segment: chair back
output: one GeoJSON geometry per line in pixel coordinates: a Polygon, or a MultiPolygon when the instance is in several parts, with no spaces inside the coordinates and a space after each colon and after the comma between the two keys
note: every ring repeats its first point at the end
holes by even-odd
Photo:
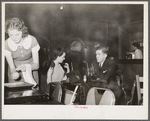
{"type": "Polygon", "coordinates": [[[107,91],[109,90],[105,91],[105,93],[104,93],[100,102],[99,105],[115,105],[115,98],[113,93],[111,92],[109,91],[111,90],[107,91]]]}
{"type": "Polygon", "coordinates": [[[66,89],[65,88],[65,93],[64,104],[67,105],[73,105],[74,103],[73,102],[75,101],[77,93],[76,93],[78,89],[79,86],[77,85],[74,90],[75,91],[73,91],[66,89]]]}
{"type": "Polygon", "coordinates": [[[134,96],[136,86],[136,82],[135,79],[134,79],[131,91],[131,97],[129,101],[128,100],[127,105],[132,105],[134,96]]]}
{"type": "Polygon", "coordinates": [[[88,93],[86,101],[86,105],[115,105],[115,96],[113,92],[112,91],[108,89],[102,88],[101,88],[94,87],[90,89],[88,93]]]}
{"type": "Polygon", "coordinates": [[[58,102],[61,103],[62,95],[62,88],[60,84],[58,83],[59,84],[55,83],[50,83],[54,86],[54,90],[52,94],[52,98],[53,100],[58,102]]]}
{"type": "Polygon", "coordinates": [[[143,94],[143,77],[141,77],[138,75],[136,75],[136,81],[137,91],[138,105],[140,105],[142,100],[143,94]]]}

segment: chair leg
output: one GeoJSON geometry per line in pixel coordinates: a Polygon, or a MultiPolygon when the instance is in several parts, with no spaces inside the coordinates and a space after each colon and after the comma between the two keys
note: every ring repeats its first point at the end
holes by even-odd
{"type": "Polygon", "coordinates": [[[52,97],[52,93],[53,89],[52,91],[52,86],[53,85],[49,84],[49,99],[50,101],[52,97]]]}
{"type": "Polygon", "coordinates": [[[70,104],[71,106],[73,104],[73,100],[77,91],[77,90],[79,86],[76,86],[71,99],[70,104]]]}
{"type": "Polygon", "coordinates": [[[123,92],[125,96],[125,99],[127,94],[126,92],[124,88],[125,87],[121,87],[123,92]]]}
{"type": "Polygon", "coordinates": [[[136,84],[135,80],[134,79],[133,86],[131,92],[131,98],[127,103],[127,105],[132,105],[134,95],[136,84]]]}

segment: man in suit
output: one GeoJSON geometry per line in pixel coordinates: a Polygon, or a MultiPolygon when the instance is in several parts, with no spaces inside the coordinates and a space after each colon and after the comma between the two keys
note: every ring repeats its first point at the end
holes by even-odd
{"type": "Polygon", "coordinates": [[[109,58],[108,56],[108,52],[109,48],[105,46],[100,46],[96,48],[96,61],[93,62],[94,69],[95,75],[95,79],[92,79],[90,83],[89,82],[90,87],[94,87],[107,88],[113,91],[115,95],[116,99],[116,104],[118,104],[119,99],[122,93],[122,91],[120,87],[118,85],[116,79],[116,70],[117,68],[116,63],[112,57],[109,58]]]}

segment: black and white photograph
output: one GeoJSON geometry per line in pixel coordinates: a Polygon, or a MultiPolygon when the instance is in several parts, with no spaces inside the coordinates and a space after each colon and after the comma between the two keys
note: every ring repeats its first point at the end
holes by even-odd
{"type": "Polygon", "coordinates": [[[2,79],[1,83],[2,87],[2,119],[148,119],[148,33],[148,2],[135,1],[129,2],[122,1],[114,2],[98,2],[94,1],[82,2],[70,2],[64,1],[60,2],[17,2],[2,2],[2,34],[2,45],[2,74],[1,72],[2,79]]]}

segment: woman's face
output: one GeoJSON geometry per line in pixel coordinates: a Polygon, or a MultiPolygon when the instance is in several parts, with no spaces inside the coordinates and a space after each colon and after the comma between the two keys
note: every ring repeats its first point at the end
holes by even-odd
{"type": "Polygon", "coordinates": [[[17,44],[21,41],[22,37],[22,31],[18,31],[17,29],[8,29],[8,34],[11,39],[17,44]]]}
{"type": "Polygon", "coordinates": [[[58,62],[61,63],[65,60],[65,57],[66,53],[61,54],[63,55],[57,57],[58,62]]]}

